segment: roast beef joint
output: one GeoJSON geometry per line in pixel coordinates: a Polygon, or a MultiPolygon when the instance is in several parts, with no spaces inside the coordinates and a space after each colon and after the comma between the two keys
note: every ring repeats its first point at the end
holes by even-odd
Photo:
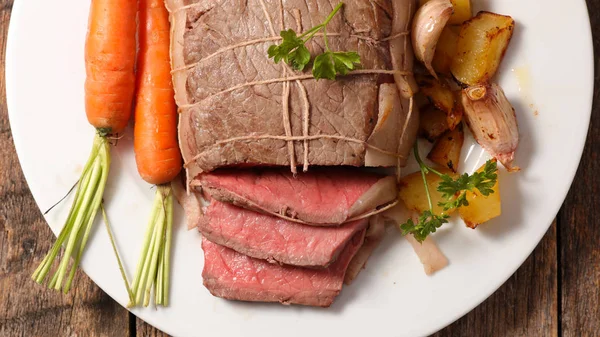
{"type": "MultiPolygon", "coordinates": [[[[181,187],[177,196],[185,210],[189,227],[196,227],[203,236],[202,245],[205,254],[203,275],[205,287],[215,296],[235,300],[274,302],[328,307],[341,291],[343,283],[351,284],[386,233],[381,212],[396,206],[398,195],[396,173],[404,166],[417,135],[419,114],[412,98],[417,89],[412,73],[413,55],[408,31],[416,4],[414,0],[354,0],[345,2],[341,11],[326,25],[330,50],[356,51],[360,55],[361,67],[333,80],[315,79],[309,70],[296,71],[284,62],[276,63],[268,57],[267,48],[281,42],[280,32],[289,28],[301,33],[320,23],[338,3],[325,0],[306,2],[298,0],[167,0],[171,21],[171,52],[173,83],[179,112],[179,142],[186,168],[185,193],[181,187]],[[389,168],[387,175],[365,171],[364,167],[389,168]]],[[[305,44],[313,56],[324,51],[323,35],[316,36],[305,44]]]]}

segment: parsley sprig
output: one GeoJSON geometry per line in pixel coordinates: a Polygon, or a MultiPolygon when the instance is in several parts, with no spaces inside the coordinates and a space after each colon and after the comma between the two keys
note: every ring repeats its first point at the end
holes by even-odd
{"type": "Polygon", "coordinates": [[[316,80],[323,78],[335,80],[337,75],[345,75],[350,71],[355,69],[360,63],[360,57],[357,52],[351,51],[342,52],[338,51],[335,52],[330,49],[327,37],[327,25],[341,8],[344,4],[340,2],[327,17],[323,22],[298,36],[294,30],[290,29],[281,31],[282,42],[278,45],[271,45],[268,50],[268,54],[269,58],[273,58],[276,64],[282,60],[296,70],[303,71],[306,66],[311,60],[311,56],[309,51],[305,44],[315,36],[318,32],[323,31],[323,36],[325,47],[323,53],[315,57],[312,69],[313,76],[316,80]]]}
{"type": "Polygon", "coordinates": [[[403,235],[412,234],[418,242],[422,242],[426,239],[429,234],[434,233],[444,224],[448,222],[449,215],[445,214],[441,215],[436,215],[430,210],[426,210],[419,216],[417,225],[413,222],[412,218],[409,218],[406,223],[405,223],[400,226],[403,235]]]}
{"type": "Polygon", "coordinates": [[[412,234],[417,241],[422,242],[431,234],[436,232],[443,224],[448,222],[449,215],[445,214],[439,215],[434,214],[432,201],[427,182],[426,175],[431,172],[439,176],[442,180],[438,186],[437,191],[441,193],[445,201],[438,203],[438,206],[443,207],[445,211],[469,205],[466,195],[467,191],[474,191],[476,188],[482,195],[487,196],[494,192],[493,187],[497,180],[497,163],[493,160],[488,160],[485,165],[484,169],[480,172],[476,172],[470,175],[465,173],[455,179],[432,168],[423,162],[419,154],[418,145],[419,144],[415,143],[414,150],[415,157],[419,165],[425,188],[427,199],[429,203],[429,210],[424,211],[419,217],[417,223],[410,219],[400,226],[403,235],[412,234]]]}

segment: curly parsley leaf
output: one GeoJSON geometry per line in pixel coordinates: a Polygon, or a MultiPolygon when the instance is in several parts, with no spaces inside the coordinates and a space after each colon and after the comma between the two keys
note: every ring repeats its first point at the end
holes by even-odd
{"type": "Polygon", "coordinates": [[[400,227],[403,235],[412,234],[417,241],[421,243],[431,234],[436,232],[442,225],[448,222],[449,215],[436,215],[431,212],[431,210],[426,210],[420,215],[417,224],[414,223],[413,219],[409,218],[406,223],[402,224],[400,227]]]}
{"type": "Polygon", "coordinates": [[[455,180],[447,175],[441,175],[442,181],[439,185],[437,190],[442,193],[442,197],[449,200],[448,201],[437,204],[446,210],[463,206],[468,206],[469,204],[466,198],[466,191],[474,191],[476,188],[483,196],[488,196],[494,192],[493,187],[496,183],[497,179],[497,165],[496,161],[488,160],[485,165],[484,169],[480,172],[476,172],[470,175],[465,173],[461,175],[455,180]]]}
{"type": "Polygon", "coordinates": [[[487,161],[483,169],[470,175],[465,173],[454,179],[450,176],[442,173],[428,166],[420,157],[419,152],[418,144],[415,143],[413,152],[421,170],[426,193],[430,209],[423,212],[419,217],[417,225],[411,218],[400,226],[403,235],[412,234],[420,242],[424,241],[427,236],[433,233],[444,224],[448,222],[449,215],[437,215],[433,213],[433,209],[432,202],[428,187],[426,175],[431,172],[439,176],[442,180],[439,184],[437,190],[445,201],[438,203],[438,206],[443,207],[444,211],[469,205],[466,192],[477,189],[482,195],[487,196],[494,192],[493,188],[497,181],[497,164],[495,160],[491,160],[487,161]]]}

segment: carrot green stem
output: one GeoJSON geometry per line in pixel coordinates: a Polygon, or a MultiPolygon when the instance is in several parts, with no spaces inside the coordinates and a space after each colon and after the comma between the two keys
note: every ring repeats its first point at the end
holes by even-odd
{"type": "Polygon", "coordinates": [[[167,219],[166,238],[165,247],[163,251],[163,262],[164,266],[163,277],[162,306],[168,306],[168,302],[170,274],[170,254],[172,242],[173,213],[173,196],[170,185],[168,189],[167,204],[167,219]]]}
{"type": "Polygon", "coordinates": [[[99,164],[98,157],[95,157],[90,180],[89,188],[84,191],[82,204],[80,209],[77,210],[77,214],[71,229],[71,234],[68,241],[63,258],[58,268],[58,277],[56,286],[54,287],[56,290],[60,290],[62,286],[62,282],[65,276],[70,257],[72,256],[75,245],[79,240],[79,232],[84,222],[86,214],[91,206],[92,197],[94,192],[97,187],[101,173],[101,169],[99,164]]]}
{"type": "MultiPolygon", "coordinates": [[[[108,177],[110,165],[110,148],[107,140],[103,135],[96,133],[90,155],[84,167],[80,178],[77,184],[77,190],[67,218],[63,227],[54,244],[31,277],[38,283],[43,283],[50,270],[54,261],[57,257],[61,247],[65,244],[65,251],[56,270],[51,277],[48,287],[65,292],[69,291],[90,235],[93,224],[98,211],[101,207],[103,195],[108,177]],[[73,260],[68,275],[69,263],[72,256],[73,260]]],[[[112,233],[109,232],[109,237],[121,269],[121,263],[113,241],[112,233]]]]}
{"type": "Polygon", "coordinates": [[[130,307],[139,305],[148,306],[153,292],[154,296],[154,304],[164,306],[168,303],[169,265],[170,252],[172,236],[172,218],[173,214],[172,207],[173,202],[170,185],[158,185],[152,211],[142,247],[142,251],[138,263],[132,287],[134,297],[134,301],[128,303],[130,307]]]}
{"type": "Polygon", "coordinates": [[[143,266],[140,277],[140,283],[137,289],[134,289],[135,298],[137,304],[141,301],[146,282],[148,281],[147,276],[149,272],[151,263],[151,259],[155,248],[157,232],[156,229],[160,216],[158,213],[157,220],[151,224],[152,230],[152,234],[150,244],[147,252],[145,256],[143,256],[143,266]]]}
{"type": "Polygon", "coordinates": [[[117,259],[118,264],[121,275],[128,293],[130,303],[134,300],[134,297],[129,284],[120,256],[117,249],[108,218],[102,202],[100,206],[103,218],[106,228],[107,232],[109,236],[114,253],[117,259]]]}
{"type": "Polygon", "coordinates": [[[163,209],[159,214],[158,222],[153,236],[154,242],[152,246],[152,253],[150,259],[150,263],[148,272],[146,277],[146,285],[144,295],[144,306],[148,306],[150,298],[150,293],[156,277],[156,273],[158,265],[158,259],[161,243],[163,242],[164,236],[165,215],[164,208],[164,202],[161,202],[163,209]]]}
{"type": "MultiPolygon", "coordinates": [[[[153,231],[154,225],[156,221],[156,217],[158,212],[158,207],[160,204],[160,199],[155,198],[154,204],[152,210],[149,223],[144,237],[144,241],[142,245],[142,249],[141,256],[142,260],[138,263],[135,274],[134,279],[132,283],[131,288],[133,290],[134,294],[137,293],[138,286],[141,280],[142,276],[142,270],[144,265],[145,259],[147,255],[150,244],[153,231]]],[[[135,302],[132,302],[127,305],[130,306],[135,306],[135,302]]]]}
{"type": "Polygon", "coordinates": [[[99,184],[99,187],[95,194],[93,199],[91,208],[86,212],[85,231],[81,240],[80,246],[76,256],[68,278],[63,290],[64,293],[67,293],[70,288],[73,279],[76,271],[79,264],[92,227],[94,222],[97,211],[101,203],[108,171],[104,170],[102,173],[99,184]]]}
{"type": "MultiPolygon", "coordinates": [[[[60,290],[66,273],[70,258],[76,252],[79,256],[83,251],[87,239],[85,233],[90,222],[89,219],[94,215],[97,210],[97,206],[94,202],[97,191],[103,191],[106,180],[101,178],[108,173],[109,168],[107,164],[109,155],[108,144],[104,138],[96,135],[90,156],[83,170],[77,187],[77,191],[67,219],[55,243],[42,262],[31,277],[38,283],[42,283],[49,272],[53,262],[57,256],[62,245],[66,242],[65,252],[62,257],[58,268],[51,279],[49,287],[60,290]],[[82,227],[86,227],[85,231],[81,231],[82,227]]],[[[77,268],[79,262],[76,258],[73,264],[73,268],[77,268]]],[[[67,286],[64,291],[68,290],[67,286]]]]}
{"type": "MultiPolygon", "coordinates": [[[[70,212],[64,225],[55,243],[42,262],[35,271],[32,277],[37,283],[42,283],[47,274],[63,243],[67,237],[71,232],[72,225],[75,215],[80,207],[82,201],[81,194],[81,190],[88,187],[91,175],[90,172],[90,165],[86,165],[82,173],[74,201],[73,202],[70,212]]],[[[54,275],[51,287],[54,287],[58,274],[54,275]]],[[[91,164],[93,156],[91,156],[88,164],[91,164]]],[[[91,155],[95,155],[93,151],[91,155]]]]}
{"type": "Polygon", "coordinates": [[[157,271],[156,284],[154,288],[154,292],[155,302],[156,305],[163,305],[163,293],[164,271],[164,263],[163,259],[165,246],[161,245],[159,253],[158,269],[157,271]]]}

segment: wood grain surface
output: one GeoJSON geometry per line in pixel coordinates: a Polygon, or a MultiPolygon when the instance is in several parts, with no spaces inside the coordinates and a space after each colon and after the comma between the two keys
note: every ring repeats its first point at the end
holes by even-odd
{"type": "MultiPolygon", "coordinates": [[[[8,121],[5,100],[5,91],[4,70],[0,74],[1,95],[0,116],[0,336],[46,336],[50,337],[63,336],[129,336],[129,313],[103,292],[83,273],[78,271],[75,280],[75,285],[68,295],[48,290],[32,281],[31,275],[54,241],[54,237],[32,197],[20,168],[15,151],[8,121]]],[[[12,1],[2,1],[0,8],[0,28],[1,48],[3,55],[6,47],[6,31],[9,21],[12,1]]],[[[4,69],[4,55],[1,56],[1,68],[4,69]]]]}
{"type": "MultiPolygon", "coordinates": [[[[600,58],[596,57],[595,92],[591,126],[579,171],[568,196],[555,222],[540,244],[519,270],[495,293],[476,309],[433,336],[498,336],[600,336],[600,157],[600,58]]],[[[29,277],[53,242],[54,238],[32,197],[20,168],[13,144],[5,101],[4,72],[4,54],[6,43],[6,35],[12,4],[12,0],[0,0],[0,39],[1,45],[0,102],[0,337],[25,336],[146,336],[159,337],[168,336],[127,312],[99,289],[85,274],[78,272],[74,286],[68,295],[49,290],[34,283],[29,277]]],[[[597,56],[600,51],[600,0],[587,0],[594,34],[594,48],[597,56]]]]}
{"type": "Polygon", "coordinates": [[[600,0],[588,0],[588,7],[594,34],[595,66],[594,106],[591,123],[582,159],[575,180],[558,216],[559,254],[559,314],[561,318],[559,330],[563,336],[600,336],[600,176],[600,35],[600,0]]]}

